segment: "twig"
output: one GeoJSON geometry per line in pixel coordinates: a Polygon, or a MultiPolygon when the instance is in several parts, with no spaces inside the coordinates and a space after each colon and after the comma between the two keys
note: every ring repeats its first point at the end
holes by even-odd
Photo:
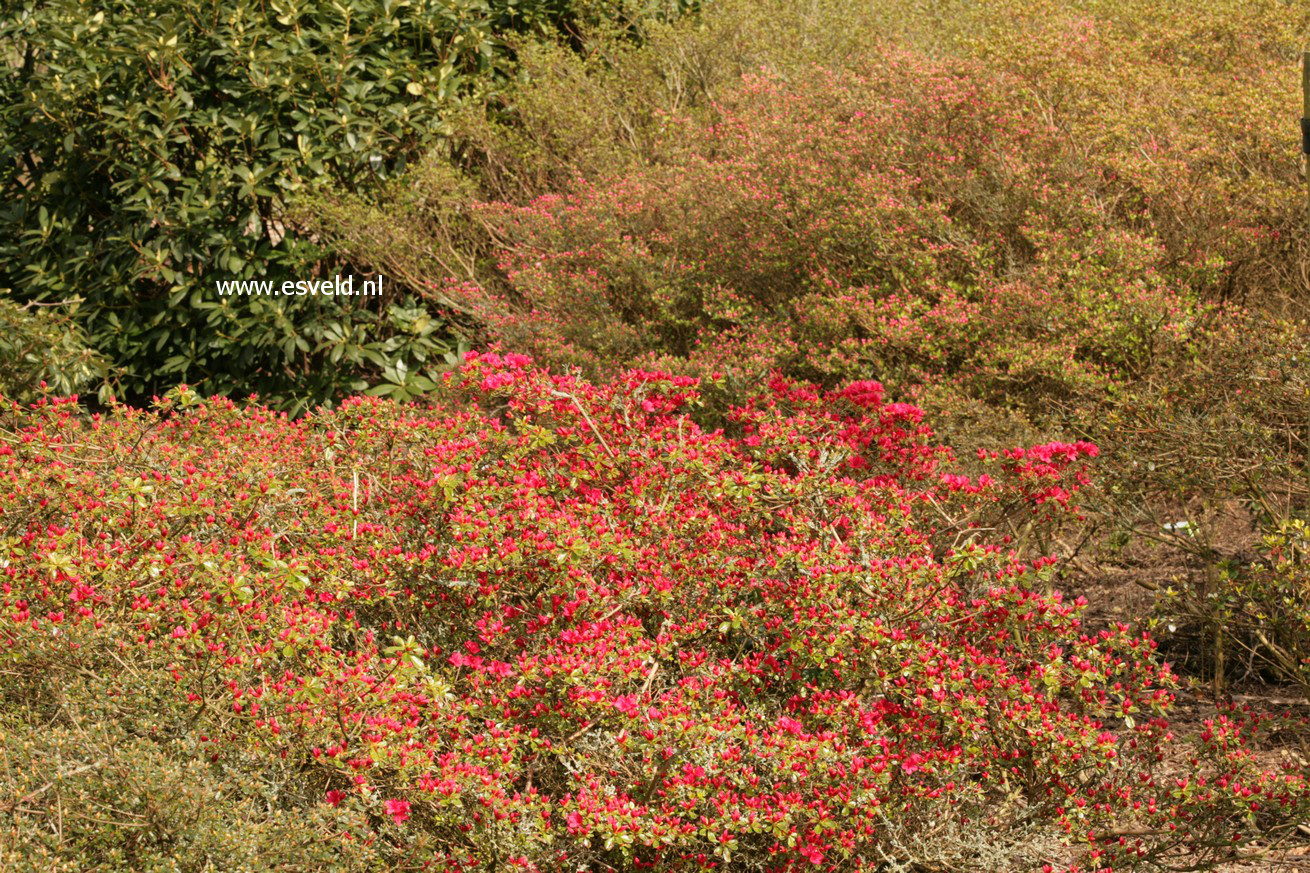
{"type": "Polygon", "coordinates": [[[593,722],[588,721],[580,728],[567,738],[566,744],[575,740],[582,736],[583,734],[593,726],[593,722]]]}
{"type": "Polygon", "coordinates": [[[659,669],[660,664],[657,659],[648,673],[643,685],[640,696],[643,699],[645,699],[650,689],[655,676],[659,669]]]}
{"type": "Polygon", "coordinates": [[[616,454],[609,446],[594,423],[591,418],[575,396],[570,393],[557,390],[552,390],[552,395],[558,397],[570,399],[586,421],[604,449],[613,458],[617,458],[616,454]]]}

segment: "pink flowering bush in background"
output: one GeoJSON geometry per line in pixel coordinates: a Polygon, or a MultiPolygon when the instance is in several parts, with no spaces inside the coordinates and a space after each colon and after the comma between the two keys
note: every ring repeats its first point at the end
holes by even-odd
{"type": "Polygon", "coordinates": [[[1153,869],[1222,857],[1229,847],[1294,828],[1310,809],[1305,775],[1255,756],[1260,718],[1232,711],[1191,742],[1169,730],[1175,680],[1147,634],[1122,626],[1093,631],[1080,618],[1084,604],[1049,591],[1049,560],[1011,534],[1075,522],[1091,444],[1064,442],[983,454],[984,475],[964,475],[913,406],[886,400],[881,384],[861,380],[832,391],[776,374],[711,430],[697,378],[636,369],[597,382],[544,370],[523,354],[473,353],[426,409],[363,397],[301,419],[181,392],[152,412],[117,408],[83,425],[71,401],[12,408],[1,455],[0,617],[6,700],[32,717],[4,725],[20,787],[13,826],[53,858],[72,851],[145,866],[163,857],[199,863],[224,844],[206,815],[236,822],[280,855],[307,864],[326,850],[341,864],[441,869],[883,869],[888,863],[998,869],[1153,869]],[[61,749],[60,812],[36,799],[52,789],[23,761],[52,745],[61,749]],[[138,758],[206,794],[204,814],[187,808],[188,793],[147,787],[138,758]]]}
{"type": "MultiPolygon", "coordinates": [[[[1030,403],[1099,391],[1146,364],[1156,346],[1181,333],[1198,312],[1194,296],[1166,279],[1166,252],[1147,232],[1135,233],[1085,192],[1097,185],[1093,166],[1080,171],[1060,132],[1017,108],[1020,82],[963,61],[939,62],[909,51],[886,51],[841,72],[814,70],[797,80],[754,74],[722,98],[712,121],[673,118],[668,135],[678,146],[666,161],[616,177],[582,182],[574,193],[545,196],[523,206],[490,203],[481,207],[508,243],[500,259],[508,289],[501,298],[484,295],[487,317],[504,341],[550,362],[600,372],[639,362],[699,373],[724,372],[749,381],[775,368],[830,384],[873,376],[904,392],[959,383],[956,392],[996,403],[1030,403]]],[[[459,287],[446,293],[477,297],[477,288],[459,287]]]]}

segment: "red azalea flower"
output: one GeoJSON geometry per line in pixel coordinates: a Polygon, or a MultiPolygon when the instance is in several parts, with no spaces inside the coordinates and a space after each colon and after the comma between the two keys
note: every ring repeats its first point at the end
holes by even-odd
{"type": "Polygon", "coordinates": [[[386,801],[384,804],[386,811],[398,825],[409,818],[410,803],[404,800],[392,799],[386,801]]]}

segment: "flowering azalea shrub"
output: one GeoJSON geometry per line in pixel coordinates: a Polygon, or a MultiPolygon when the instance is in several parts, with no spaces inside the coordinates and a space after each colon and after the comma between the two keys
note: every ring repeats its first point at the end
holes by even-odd
{"type": "Polygon", "coordinates": [[[1017,108],[1023,84],[972,63],[933,61],[918,53],[884,48],[859,65],[839,72],[813,71],[798,79],[756,74],[719,100],[713,120],[670,119],[671,159],[615,178],[579,183],[576,193],[545,196],[523,206],[492,203],[479,207],[505,243],[501,261],[506,287],[500,297],[467,285],[442,290],[446,297],[481,300],[485,319],[506,343],[552,363],[600,372],[636,363],[701,374],[722,371],[747,383],[774,368],[829,384],[874,376],[902,393],[929,387],[998,404],[1034,405],[1097,393],[1148,365],[1158,345],[1180,337],[1196,302],[1165,276],[1166,252],[1148,233],[1134,231],[1085,195],[1099,180],[1068,153],[1061,132],[1017,108]]]}
{"type": "Polygon", "coordinates": [[[1193,745],[1174,738],[1168,723],[1174,680],[1146,634],[1122,626],[1093,631],[1080,618],[1083,604],[1048,591],[1050,562],[1009,533],[1070,523],[1094,445],[1065,442],[982,454],[983,475],[965,475],[913,406],[889,401],[871,380],[829,390],[775,375],[711,429],[696,378],[635,369],[598,383],[539,369],[526,356],[482,353],[450,376],[430,409],[363,397],[301,419],[181,391],[151,412],[120,407],[86,420],[72,400],[9,408],[0,449],[0,702],[9,780],[0,801],[15,823],[0,839],[4,859],[43,858],[70,868],[106,857],[136,868],[232,851],[215,819],[248,828],[255,842],[309,867],[335,846],[344,867],[561,870],[830,870],[945,865],[975,869],[1123,869],[1201,864],[1254,837],[1275,838],[1310,812],[1305,775],[1255,760],[1257,719],[1235,712],[1216,719],[1193,745]]]}
{"type": "MultiPolygon", "coordinates": [[[[712,124],[721,105],[734,103],[742,76],[766,70],[784,82],[802,83],[816,65],[897,70],[887,57],[921,52],[1034,129],[1053,131],[1060,160],[1038,162],[1049,193],[1074,185],[1076,210],[1045,196],[1036,215],[1071,218],[1058,226],[1072,231],[1079,213],[1100,212],[1109,228],[1146,235],[1166,251],[1159,263],[1179,284],[1208,296],[1304,311],[1303,187],[1295,158],[1295,128],[1286,115],[1300,97],[1295,69],[1310,17],[1278,0],[1091,0],[1073,5],[1055,0],[990,0],[920,8],[881,0],[854,5],[838,0],[716,0],[693,15],[642,31],[638,46],[625,33],[581,32],[586,51],[572,53],[538,45],[517,54],[520,75],[504,114],[462,113],[451,119],[462,185],[446,158],[428,160],[429,176],[416,176],[386,194],[383,208],[348,210],[321,228],[324,235],[361,260],[387,265],[386,275],[409,276],[414,283],[445,275],[492,280],[482,261],[494,236],[468,212],[467,202],[478,199],[523,204],[543,194],[572,194],[578,178],[600,185],[637,167],[676,164],[689,144],[670,120],[690,115],[712,124]]],[[[956,134],[972,134],[967,106],[958,119],[907,114],[894,139],[936,138],[942,124],[956,134]]],[[[1030,180],[1006,175],[997,190],[974,189],[980,214],[1004,210],[1011,180],[1032,191],[1030,180]]],[[[958,137],[961,151],[994,152],[1012,140],[958,137]]],[[[904,105],[872,103],[859,108],[868,113],[904,111],[904,105]]],[[[931,164],[910,166],[911,176],[935,172],[931,164]]],[[[892,95],[914,105],[915,93],[892,95]]],[[[955,190],[972,186],[960,175],[955,190]]]]}

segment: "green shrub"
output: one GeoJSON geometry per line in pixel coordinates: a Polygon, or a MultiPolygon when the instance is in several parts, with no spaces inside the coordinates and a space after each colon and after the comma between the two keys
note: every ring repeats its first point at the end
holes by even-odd
{"type": "MultiPolygon", "coordinates": [[[[19,668],[32,683],[0,682],[0,767],[6,787],[0,793],[0,868],[13,871],[255,871],[271,869],[366,869],[374,853],[359,842],[331,839],[334,834],[368,827],[362,816],[322,804],[319,791],[310,796],[294,781],[296,768],[272,757],[235,753],[232,742],[194,732],[194,712],[168,703],[173,681],[113,637],[117,626],[72,636],[79,645],[70,648],[67,636],[50,635],[27,652],[19,668]]],[[[15,658],[6,659],[6,676],[14,676],[15,658]]]]}
{"type": "Polygon", "coordinates": [[[1303,692],[1310,700],[1310,528],[1304,520],[1296,519],[1279,527],[1265,539],[1270,560],[1257,566],[1234,590],[1242,596],[1239,629],[1255,639],[1254,653],[1273,670],[1277,678],[1298,684],[1303,692]]]}
{"type": "MultiPolygon", "coordinates": [[[[137,399],[185,380],[220,393],[258,391],[280,401],[326,400],[357,385],[360,373],[342,347],[348,342],[378,350],[403,331],[387,313],[403,288],[378,298],[223,297],[215,290],[217,280],[266,280],[274,286],[354,269],[303,229],[291,213],[298,198],[328,181],[364,195],[431,149],[450,131],[442,116],[461,101],[485,102],[499,90],[511,69],[513,53],[503,37],[516,33],[547,35],[602,19],[624,21],[657,7],[558,0],[277,0],[268,4],[161,0],[101,4],[93,14],[77,0],[8,0],[0,13],[0,41],[6,61],[0,68],[0,194],[0,285],[10,285],[21,300],[84,299],[78,313],[92,347],[123,367],[122,389],[137,399]]],[[[419,369],[423,361],[383,354],[386,366],[419,369]]]]}
{"type": "Polygon", "coordinates": [[[31,401],[45,386],[58,395],[73,394],[90,387],[102,386],[107,390],[111,369],[102,357],[87,347],[87,341],[75,317],[76,303],[67,308],[22,306],[0,293],[0,396],[23,402],[31,401]]]}

